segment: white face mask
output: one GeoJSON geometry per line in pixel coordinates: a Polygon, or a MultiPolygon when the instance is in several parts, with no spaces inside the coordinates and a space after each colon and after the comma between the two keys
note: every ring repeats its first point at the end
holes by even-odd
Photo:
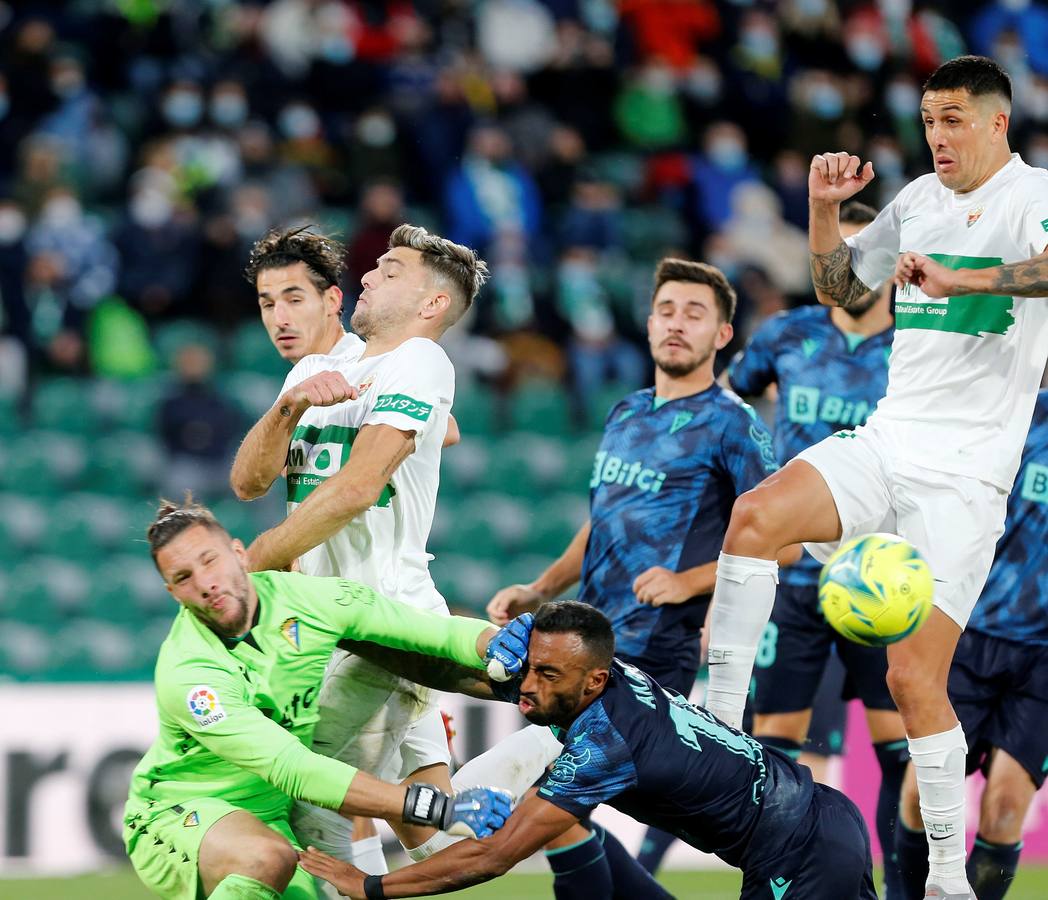
{"type": "Polygon", "coordinates": [[[81,205],[73,196],[59,196],[51,199],[44,206],[41,213],[42,218],[47,224],[62,226],[74,224],[81,219],[81,205]]]}
{"type": "Polygon", "coordinates": [[[129,212],[131,217],[136,223],[144,228],[154,228],[165,224],[171,219],[173,212],[173,206],[168,198],[158,191],[152,190],[146,190],[135,195],[129,205],[129,212]]]}
{"type": "Polygon", "coordinates": [[[16,207],[9,206],[0,209],[0,244],[9,245],[16,243],[24,235],[26,228],[26,219],[21,210],[16,207]]]}

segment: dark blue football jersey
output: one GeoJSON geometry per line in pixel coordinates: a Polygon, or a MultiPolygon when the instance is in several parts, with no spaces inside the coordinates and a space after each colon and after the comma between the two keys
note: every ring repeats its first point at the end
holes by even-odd
{"type": "MultiPolygon", "coordinates": [[[[833,323],[827,306],[805,306],[770,317],[760,326],[729,366],[729,379],[734,389],[744,396],[757,396],[773,383],[778,387],[774,428],[774,444],[777,460],[784,465],[800,452],[840,430],[863,424],[887,389],[888,362],[894,333],[892,328],[863,339],[840,330],[833,323]]],[[[781,581],[799,586],[817,581],[821,565],[806,551],[799,562],[780,571],[781,581]]]]}
{"type": "Polygon", "coordinates": [[[777,469],[771,435],[753,410],[732,393],[715,385],[695,395],[665,402],[656,400],[653,387],[630,394],[611,409],[591,475],[591,531],[583,562],[578,599],[598,607],[612,621],[618,655],[632,663],[662,671],[671,659],[683,668],[697,668],[700,635],[708,597],[696,597],[682,604],[654,607],[637,602],[632,585],[637,576],[657,565],[678,572],[717,560],[735,498],[777,469]]]}
{"type": "Polygon", "coordinates": [[[1048,388],[1039,392],[1030,430],[1024,450],[1019,471],[1009,499],[1005,530],[997,545],[996,554],[987,582],[970,618],[968,628],[1008,640],[1048,645],[1048,388]]]}
{"type": "Polygon", "coordinates": [[[803,822],[812,800],[813,784],[809,768],[799,766],[785,755],[722,723],[704,708],[689,704],[677,694],[664,690],[644,672],[615,659],[605,691],[559,737],[565,748],[539,784],[538,796],[581,818],[602,802],[642,822],[670,832],[691,845],[740,867],[763,864],[788,842],[793,831],[803,822]]]}

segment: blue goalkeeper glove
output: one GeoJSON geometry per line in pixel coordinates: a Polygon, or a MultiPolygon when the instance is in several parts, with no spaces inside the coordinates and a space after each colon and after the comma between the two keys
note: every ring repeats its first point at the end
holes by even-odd
{"type": "Polygon", "coordinates": [[[504,825],[512,810],[512,796],[507,792],[499,789],[482,787],[473,787],[455,794],[445,814],[443,830],[451,834],[478,839],[490,836],[504,825]]]}
{"type": "Polygon", "coordinates": [[[488,675],[495,681],[504,682],[521,673],[524,665],[527,661],[529,641],[534,622],[533,613],[524,613],[511,621],[505,626],[490,640],[485,654],[488,675]]]}

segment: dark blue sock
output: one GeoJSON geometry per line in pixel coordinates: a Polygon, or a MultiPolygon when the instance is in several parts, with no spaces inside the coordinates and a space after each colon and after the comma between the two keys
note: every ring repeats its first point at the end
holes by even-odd
{"type": "Polygon", "coordinates": [[[900,900],[923,900],[929,869],[927,840],[924,830],[912,831],[900,819],[895,830],[895,861],[898,868],[901,889],[900,900]]]}
{"type": "Polygon", "coordinates": [[[796,762],[802,751],[802,744],[796,741],[787,738],[767,736],[755,736],[757,740],[766,746],[774,748],[786,754],[796,762]]]}
{"type": "Polygon", "coordinates": [[[648,872],[654,875],[658,869],[668,849],[677,838],[673,835],[650,826],[647,830],[637,857],[637,862],[648,872]]]}
{"type": "Polygon", "coordinates": [[[883,854],[885,893],[887,900],[894,900],[904,897],[902,881],[896,856],[894,834],[898,817],[898,810],[902,784],[909,758],[907,741],[903,739],[897,741],[874,743],[873,747],[881,772],[881,779],[876,812],[876,828],[883,854]]]}
{"type": "Polygon", "coordinates": [[[1002,900],[1015,875],[1022,847],[1022,842],[1011,844],[995,844],[985,841],[981,836],[977,835],[965,869],[970,884],[979,900],[1002,900]]]}
{"type": "Polygon", "coordinates": [[[673,900],[672,896],[633,858],[613,835],[601,826],[594,824],[592,826],[602,842],[611,874],[611,881],[614,889],[612,896],[617,900],[637,900],[642,897],[646,900],[673,900]]]}
{"type": "Polygon", "coordinates": [[[612,875],[602,842],[596,833],[591,832],[588,838],[577,844],[545,852],[554,876],[554,895],[557,900],[609,900],[613,895],[612,875]]]}

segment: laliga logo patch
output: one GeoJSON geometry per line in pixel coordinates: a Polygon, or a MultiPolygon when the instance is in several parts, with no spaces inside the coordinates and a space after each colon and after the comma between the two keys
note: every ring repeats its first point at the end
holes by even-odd
{"type": "Polygon", "coordinates": [[[191,713],[199,726],[205,728],[225,719],[226,715],[222,707],[216,692],[208,686],[202,685],[192,688],[187,697],[187,704],[191,713]]]}
{"type": "Polygon", "coordinates": [[[375,375],[369,375],[358,387],[358,396],[363,395],[373,384],[375,379],[375,375]]]}
{"type": "Polygon", "coordinates": [[[983,205],[969,211],[967,217],[967,227],[970,228],[976,223],[984,212],[984,208],[983,205]]]}
{"type": "Polygon", "coordinates": [[[295,618],[288,618],[281,624],[280,629],[282,635],[291,645],[296,650],[300,650],[299,633],[299,621],[295,618]]]}
{"type": "Polygon", "coordinates": [[[199,825],[199,814],[195,811],[188,814],[183,821],[183,827],[194,827],[199,825]]]}

